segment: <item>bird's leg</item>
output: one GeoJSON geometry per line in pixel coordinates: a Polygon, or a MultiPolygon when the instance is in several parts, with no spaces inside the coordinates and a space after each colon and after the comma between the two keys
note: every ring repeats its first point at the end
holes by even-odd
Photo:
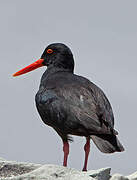
{"type": "Polygon", "coordinates": [[[84,164],[83,171],[87,171],[87,167],[88,157],[90,150],[90,137],[87,137],[86,139],[86,143],[84,147],[85,153],[85,160],[84,164]]]}
{"type": "Polygon", "coordinates": [[[63,141],[63,147],[64,155],[64,159],[63,166],[67,166],[67,160],[69,152],[69,143],[67,141],[63,141]]]}

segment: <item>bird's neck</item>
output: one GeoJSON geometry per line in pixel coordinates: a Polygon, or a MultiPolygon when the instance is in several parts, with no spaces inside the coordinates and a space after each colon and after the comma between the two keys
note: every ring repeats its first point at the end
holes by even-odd
{"type": "Polygon", "coordinates": [[[41,81],[45,81],[50,77],[52,77],[50,76],[58,72],[64,72],[73,73],[70,69],[66,69],[61,67],[60,69],[60,67],[50,66],[49,66],[43,74],[41,80],[41,81]]]}

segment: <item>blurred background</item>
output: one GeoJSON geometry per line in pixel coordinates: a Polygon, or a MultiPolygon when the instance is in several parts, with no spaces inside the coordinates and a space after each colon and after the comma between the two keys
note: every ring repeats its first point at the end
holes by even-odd
{"type": "MultiPolygon", "coordinates": [[[[46,68],[41,68],[33,72],[15,78],[11,77],[14,72],[38,59],[47,45],[54,42],[60,42],[64,43],[70,47],[75,57],[75,73],[86,77],[100,87],[105,93],[109,99],[112,105],[115,117],[115,127],[119,132],[119,138],[125,148],[125,152],[112,154],[110,155],[101,153],[91,141],[91,149],[88,166],[88,169],[97,169],[105,167],[112,167],[112,173],[118,172],[126,175],[132,173],[137,170],[137,118],[136,114],[137,110],[137,24],[137,1],[121,0],[110,1],[110,0],[99,1],[91,0],[84,1],[76,0],[63,1],[63,0],[54,1],[42,0],[37,1],[31,0],[27,1],[15,0],[0,0],[0,95],[0,157],[10,160],[23,161],[46,164],[46,163],[62,165],[63,158],[62,143],[60,138],[53,129],[45,125],[41,120],[36,109],[34,100],[35,95],[38,90],[41,76],[46,68]]],[[[71,143],[68,166],[80,170],[82,169],[84,161],[84,152],[83,147],[85,143],[85,138],[74,137],[74,143],[71,143]]]]}

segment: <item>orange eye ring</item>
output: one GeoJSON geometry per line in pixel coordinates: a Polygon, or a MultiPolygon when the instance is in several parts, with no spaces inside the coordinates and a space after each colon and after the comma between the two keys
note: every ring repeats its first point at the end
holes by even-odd
{"type": "Polygon", "coordinates": [[[53,53],[53,50],[52,49],[48,49],[47,52],[49,54],[53,53]]]}

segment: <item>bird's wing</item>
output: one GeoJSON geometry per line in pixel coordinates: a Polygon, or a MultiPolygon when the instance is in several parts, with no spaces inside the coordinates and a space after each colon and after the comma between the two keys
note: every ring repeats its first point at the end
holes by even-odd
{"type": "Polygon", "coordinates": [[[65,103],[70,107],[70,111],[79,121],[84,127],[90,131],[94,131],[98,133],[111,133],[109,132],[113,130],[116,134],[116,132],[113,128],[114,124],[114,119],[112,109],[110,104],[108,100],[102,90],[92,83],[86,79],[84,78],[85,80],[77,82],[77,78],[74,83],[68,84],[63,84],[63,86],[58,89],[56,93],[62,98],[65,99],[65,103]]]}

